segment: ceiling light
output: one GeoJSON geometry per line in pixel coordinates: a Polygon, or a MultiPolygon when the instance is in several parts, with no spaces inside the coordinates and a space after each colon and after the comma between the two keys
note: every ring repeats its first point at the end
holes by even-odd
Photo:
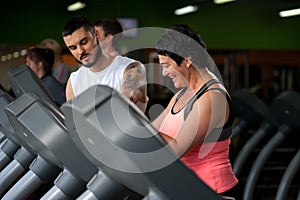
{"type": "Polygon", "coordinates": [[[18,58],[20,54],[17,50],[16,52],[15,52],[11,55],[13,55],[13,58],[18,58]]]}
{"type": "Polygon", "coordinates": [[[222,4],[232,2],[236,0],[214,0],[214,3],[217,4],[222,4]]]}
{"type": "Polygon", "coordinates": [[[280,17],[288,17],[298,15],[300,15],[300,8],[296,9],[288,10],[284,11],[280,11],[279,14],[280,17]]]}
{"type": "Polygon", "coordinates": [[[6,61],[6,56],[1,56],[1,61],[4,62],[6,61]]]}
{"type": "Polygon", "coordinates": [[[75,2],[77,3],[70,4],[67,8],[68,11],[76,11],[85,7],[87,5],[85,3],[79,2],[75,2]]]}
{"type": "Polygon", "coordinates": [[[13,59],[12,58],[12,54],[10,53],[6,55],[6,59],[9,60],[13,59]]]}
{"type": "Polygon", "coordinates": [[[21,56],[25,56],[27,54],[27,50],[26,49],[22,49],[20,52],[20,53],[21,56]]]}
{"type": "Polygon", "coordinates": [[[175,15],[182,15],[197,11],[198,10],[198,6],[196,5],[191,5],[184,7],[176,10],[174,11],[175,15]]]}

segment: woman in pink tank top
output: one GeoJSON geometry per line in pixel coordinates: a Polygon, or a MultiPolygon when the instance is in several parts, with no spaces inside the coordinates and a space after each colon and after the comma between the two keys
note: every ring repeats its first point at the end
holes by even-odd
{"type": "Polygon", "coordinates": [[[216,66],[212,59],[207,52],[205,44],[197,33],[187,25],[181,24],[173,26],[165,32],[156,45],[159,61],[162,67],[162,75],[171,78],[175,87],[180,89],[173,97],[164,111],[152,122],[154,127],[158,129],[163,138],[167,141],[171,148],[184,164],[189,168],[205,183],[216,192],[220,194],[232,189],[238,181],[233,173],[231,164],[229,158],[229,147],[233,117],[230,111],[230,98],[225,88],[222,83],[216,66]]]}

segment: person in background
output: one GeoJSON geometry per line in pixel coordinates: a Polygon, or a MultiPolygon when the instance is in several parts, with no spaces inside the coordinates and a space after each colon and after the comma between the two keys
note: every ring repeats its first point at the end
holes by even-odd
{"type": "Polygon", "coordinates": [[[66,101],[65,94],[65,87],[55,79],[52,75],[52,69],[54,61],[54,53],[52,49],[46,48],[37,47],[33,47],[27,50],[26,61],[26,65],[28,65],[35,73],[41,80],[46,88],[49,90],[50,94],[54,97],[55,103],[59,106],[60,106],[66,101]]]}
{"type": "Polygon", "coordinates": [[[239,182],[233,173],[229,157],[229,147],[233,122],[233,115],[230,108],[230,97],[224,86],[214,73],[209,70],[216,66],[214,62],[209,55],[206,49],[206,45],[196,31],[184,24],[177,24],[168,29],[158,41],[156,46],[159,62],[162,67],[162,75],[171,78],[174,86],[180,90],[173,97],[164,111],[152,122],[153,126],[157,129],[162,137],[167,141],[171,148],[184,164],[189,168],[205,183],[217,193],[226,196],[231,195],[230,190],[239,182]]]}
{"type": "Polygon", "coordinates": [[[74,17],[65,25],[62,32],[62,36],[66,46],[70,51],[74,57],[82,66],[76,71],[71,73],[70,77],[68,80],[66,90],[66,98],[69,100],[77,96],[90,87],[99,84],[106,85],[114,89],[124,95],[138,106],[143,111],[145,111],[147,103],[146,82],[146,71],[144,65],[138,61],[125,56],[112,56],[103,52],[98,40],[97,37],[98,32],[95,30],[94,25],[91,21],[84,17],[74,17]],[[134,68],[139,68],[138,73],[133,73],[134,68]]]}
{"type": "Polygon", "coordinates": [[[61,84],[66,85],[68,79],[70,74],[70,71],[68,66],[62,59],[62,46],[55,40],[51,38],[47,38],[47,39],[42,40],[40,44],[43,47],[52,49],[54,52],[55,57],[54,64],[52,70],[52,74],[61,84]]]}
{"type": "Polygon", "coordinates": [[[12,88],[6,89],[0,82],[0,90],[2,90],[4,92],[8,93],[11,97],[16,98],[16,97],[13,91],[12,92],[12,88]]]}
{"type": "Polygon", "coordinates": [[[94,22],[94,26],[97,33],[97,38],[99,42],[100,42],[104,52],[114,57],[121,54],[116,50],[116,49],[119,39],[121,38],[123,29],[120,23],[117,19],[111,18],[103,18],[99,19],[94,22]]]}

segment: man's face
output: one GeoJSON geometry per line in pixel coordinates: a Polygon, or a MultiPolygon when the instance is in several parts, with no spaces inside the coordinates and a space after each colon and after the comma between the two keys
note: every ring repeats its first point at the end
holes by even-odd
{"type": "Polygon", "coordinates": [[[75,31],[70,35],[63,37],[63,39],[67,47],[78,62],[83,64],[86,67],[93,67],[93,66],[97,61],[102,54],[101,45],[100,47],[97,43],[97,39],[95,35],[81,27],[75,31]]]}

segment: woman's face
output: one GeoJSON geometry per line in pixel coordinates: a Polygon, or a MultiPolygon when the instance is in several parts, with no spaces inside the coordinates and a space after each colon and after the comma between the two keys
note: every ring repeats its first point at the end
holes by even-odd
{"type": "Polygon", "coordinates": [[[172,80],[175,87],[178,88],[186,87],[189,85],[188,82],[188,68],[185,64],[185,60],[184,59],[179,67],[176,62],[174,60],[167,56],[162,55],[158,55],[159,61],[163,69],[162,70],[162,74],[164,77],[168,77],[172,80]]]}

